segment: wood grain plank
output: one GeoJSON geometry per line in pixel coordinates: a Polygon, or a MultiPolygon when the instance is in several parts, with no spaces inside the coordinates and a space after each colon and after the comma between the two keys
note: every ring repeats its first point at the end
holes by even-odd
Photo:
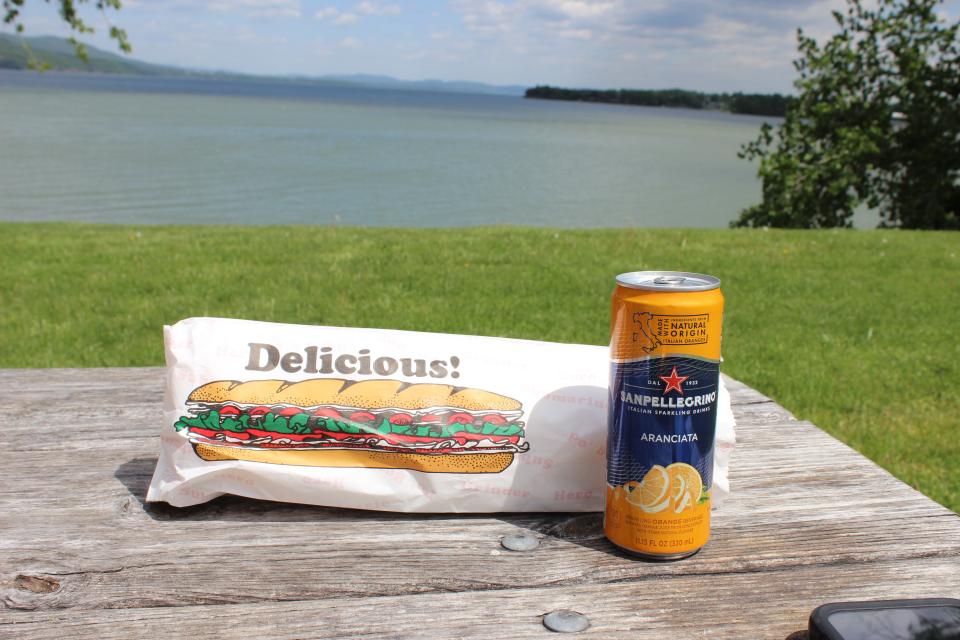
{"type": "Polygon", "coordinates": [[[336,598],[347,574],[352,595],[377,595],[641,579],[655,575],[714,574],[730,571],[768,571],[774,568],[960,554],[960,518],[923,497],[807,423],[794,423],[749,427],[747,431],[767,429],[771,436],[757,439],[757,451],[734,454],[734,496],[715,517],[713,542],[696,558],[679,564],[641,564],[616,552],[601,536],[599,515],[416,516],[331,509],[230,498],[188,509],[140,503],[156,460],[147,456],[125,462],[123,455],[79,451],[68,460],[39,453],[0,456],[0,468],[19,468],[26,482],[4,485],[0,497],[9,515],[0,525],[0,595],[9,608],[84,608],[170,606],[201,603],[257,601],[266,593],[275,599],[336,598]],[[545,540],[537,553],[499,556],[499,538],[521,529],[535,532],[545,540]],[[64,587],[53,594],[26,593],[13,585],[19,575],[56,578],[64,587]],[[798,457],[787,428],[810,429],[809,456],[798,457]],[[73,479],[68,487],[43,481],[49,477],[73,479]],[[827,460],[821,453],[830,446],[844,448],[827,460]],[[771,467],[762,461],[785,453],[790,454],[771,467]],[[181,585],[201,582],[203,590],[183,590],[181,585]],[[862,488],[866,480],[872,488],[866,497],[862,488]],[[843,472],[833,469],[837,459],[842,461],[843,472]]]}
{"type": "Polygon", "coordinates": [[[318,540],[291,544],[270,534],[290,528],[256,526],[256,533],[244,535],[241,531],[229,542],[222,531],[212,539],[184,537],[181,545],[170,539],[155,541],[150,532],[126,532],[140,544],[128,545],[121,537],[101,538],[102,547],[117,550],[109,555],[89,546],[66,545],[55,552],[41,547],[14,550],[5,561],[0,597],[7,608],[25,610],[123,608],[354,597],[596,584],[685,576],[754,573],[762,580],[769,571],[936,557],[960,566],[960,545],[954,541],[945,548],[937,541],[956,539],[957,524],[945,518],[904,519],[879,528],[864,520],[831,525],[719,528],[712,543],[694,558],[681,563],[644,563],[621,555],[600,537],[566,539],[547,533],[565,525],[546,518],[538,522],[478,521],[454,524],[436,521],[415,528],[394,525],[377,527],[382,533],[348,537],[333,535],[323,525],[315,527],[318,540]],[[501,550],[498,539],[519,530],[538,532],[544,539],[538,551],[521,554],[501,550]],[[16,583],[24,578],[57,581],[57,591],[37,592],[16,583]]]}
{"type": "Polygon", "coordinates": [[[682,638],[782,640],[805,627],[810,610],[825,602],[900,597],[956,596],[960,589],[960,575],[956,563],[930,558],[905,561],[882,561],[866,564],[840,564],[753,573],[663,577],[607,584],[455,592],[355,598],[347,587],[341,597],[324,600],[78,611],[0,611],[0,634],[25,640],[49,638],[53,628],[60,637],[107,640],[136,637],[191,638],[198,640],[221,638],[489,638],[493,637],[534,638],[550,637],[541,623],[543,614],[564,607],[587,615],[592,626],[576,637],[645,639],[682,638]]]}
{"type": "MultiPolygon", "coordinates": [[[[19,637],[42,637],[56,625],[80,624],[75,630],[95,638],[141,635],[141,625],[165,636],[187,628],[195,638],[237,635],[288,637],[386,635],[432,636],[441,610],[444,635],[476,637],[477,627],[504,603],[529,595],[531,609],[509,609],[510,635],[542,634],[538,610],[577,593],[600,601],[609,590],[621,605],[667,584],[681,604],[650,599],[667,617],[649,627],[662,633],[669,617],[693,638],[706,627],[682,626],[685,603],[727,597],[714,591],[715,578],[733,579],[732,587],[776,589],[802,575],[815,582],[871,566],[926,567],[936,577],[960,566],[960,517],[922,496],[838,441],[737,381],[727,379],[738,421],[738,444],[732,462],[733,495],[715,515],[713,542],[695,558],[672,564],[638,562],[614,550],[603,538],[598,514],[527,514],[424,516],[340,510],[225,497],[187,510],[142,503],[159,447],[162,369],[0,370],[0,396],[11,399],[0,425],[0,635],[14,629],[19,637]],[[518,555],[499,548],[500,537],[522,529],[543,538],[537,551],[518,555]],[[320,631],[288,617],[301,610],[315,621],[332,611],[333,625],[320,631]],[[217,621],[212,628],[190,625],[193,618],[217,621]],[[405,612],[397,617],[382,614],[393,606],[405,612]],[[396,634],[381,625],[393,617],[396,634]],[[261,606],[270,614],[253,620],[261,606]],[[57,427],[69,424],[69,438],[57,427]]],[[[737,608],[717,608],[715,630],[739,634],[708,637],[757,637],[736,624],[737,608]]],[[[897,586],[896,571],[875,588],[897,586]]],[[[593,632],[617,636],[613,627],[596,625],[593,632]]]]}

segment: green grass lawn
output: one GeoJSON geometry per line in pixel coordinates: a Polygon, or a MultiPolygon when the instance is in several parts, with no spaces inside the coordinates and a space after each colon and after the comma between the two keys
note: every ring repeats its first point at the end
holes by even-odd
{"type": "Polygon", "coordinates": [[[0,223],[4,246],[0,261],[0,367],[60,367],[158,365],[163,361],[161,326],[192,316],[222,316],[295,323],[394,328],[602,344],[608,341],[609,301],[615,273],[643,269],[690,270],[720,276],[726,298],[723,371],[768,394],[799,417],[813,421],[942,504],[960,510],[960,233],[890,231],[634,230],[569,230],[498,228],[424,230],[299,227],[135,227],[104,225],[0,223]]]}

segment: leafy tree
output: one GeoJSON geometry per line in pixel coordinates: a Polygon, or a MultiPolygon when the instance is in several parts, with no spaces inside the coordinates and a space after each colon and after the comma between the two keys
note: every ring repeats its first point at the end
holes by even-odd
{"type": "MultiPolygon", "coordinates": [[[[78,14],[78,6],[90,2],[100,11],[108,25],[110,38],[116,41],[119,49],[125,53],[131,53],[132,49],[129,43],[125,30],[110,24],[107,14],[108,9],[119,10],[121,6],[121,0],[57,0],[53,3],[58,6],[61,18],[65,21],[72,31],[80,35],[92,33],[96,30],[84,21],[78,14]]],[[[5,24],[13,25],[18,33],[24,33],[24,27],[21,12],[26,0],[2,0],[3,20],[5,24]]],[[[77,57],[88,63],[87,51],[83,43],[72,36],[68,40],[74,47],[77,57]]],[[[32,66],[41,66],[34,58],[32,66]]]]}
{"type": "Polygon", "coordinates": [[[938,0],[877,0],[875,9],[865,8],[860,0],[847,0],[846,13],[833,12],[840,31],[822,46],[798,30],[799,59],[793,63],[800,75],[795,84],[800,96],[789,104],[784,122],[775,130],[765,123],[757,140],[742,146],[739,157],[759,161],[758,175],[762,180],[762,202],[743,211],[732,226],[849,227],[854,210],[863,203],[880,211],[880,226],[939,229],[960,229],[960,50],[957,37],[960,23],[947,24],[937,16],[938,0]]]}

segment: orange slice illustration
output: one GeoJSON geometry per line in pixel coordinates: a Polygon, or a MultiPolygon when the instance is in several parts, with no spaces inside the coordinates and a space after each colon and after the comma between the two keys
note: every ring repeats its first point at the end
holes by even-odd
{"type": "Polygon", "coordinates": [[[645,475],[638,489],[636,489],[627,496],[627,500],[647,512],[653,513],[665,510],[670,503],[669,491],[670,487],[670,477],[665,468],[659,465],[654,465],[645,475]]]}
{"type": "Polygon", "coordinates": [[[686,463],[675,462],[666,467],[670,485],[669,496],[675,512],[679,513],[695,505],[700,498],[703,488],[702,479],[697,469],[686,463]]]}

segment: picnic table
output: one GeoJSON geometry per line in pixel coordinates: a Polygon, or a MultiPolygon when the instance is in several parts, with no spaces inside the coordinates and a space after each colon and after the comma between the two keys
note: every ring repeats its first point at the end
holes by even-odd
{"type": "Polygon", "coordinates": [[[324,638],[328,637],[541,638],[553,635],[543,624],[544,615],[559,610],[577,611],[589,625],[581,637],[783,639],[806,628],[807,616],[816,605],[832,601],[960,595],[960,519],[808,422],[799,421],[759,392],[728,378],[739,438],[731,463],[732,496],[714,513],[713,540],[695,557],[672,563],[638,561],[617,551],[603,538],[600,514],[407,515],[284,504],[228,496],[190,509],[143,503],[159,450],[163,372],[159,367],[118,369],[0,370],[0,638],[324,638]],[[532,536],[540,544],[530,551],[508,551],[500,541],[510,535],[532,536]]]}

